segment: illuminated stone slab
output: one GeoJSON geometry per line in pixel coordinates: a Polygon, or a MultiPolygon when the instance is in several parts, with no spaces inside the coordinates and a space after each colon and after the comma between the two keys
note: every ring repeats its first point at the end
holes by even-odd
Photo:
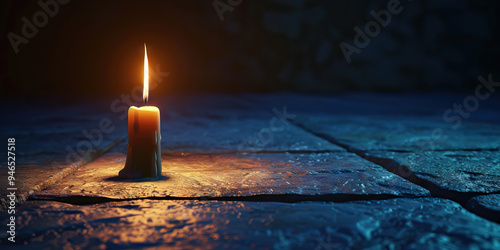
{"type": "Polygon", "coordinates": [[[77,197],[81,196],[102,197],[117,199],[161,197],[244,197],[264,195],[277,196],[284,201],[295,201],[303,199],[336,200],[346,200],[364,197],[380,198],[425,196],[429,195],[427,190],[411,183],[379,166],[350,153],[337,152],[335,153],[298,154],[177,154],[163,155],[162,159],[163,173],[160,179],[121,180],[117,178],[118,172],[124,165],[125,155],[118,153],[108,154],[81,168],[64,179],[36,195],[36,197],[77,197]]]}

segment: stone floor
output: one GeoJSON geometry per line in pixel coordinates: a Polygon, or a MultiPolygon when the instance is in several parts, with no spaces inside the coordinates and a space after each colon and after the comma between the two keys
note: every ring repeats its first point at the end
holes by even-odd
{"type": "MultiPolygon", "coordinates": [[[[125,162],[127,143],[127,122],[123,112],[112,112],[111,99],[64,106],[49,102],[35,105],[28,103],[8,109],[1,118],[15,121],[2,126],[2,138],[15,137],[17,157],[15,178],[17,190],[16,244],[9,244],[5,229],[0,231],[1,248],[153,248],[169,246],[179,248],[278,248],[350,249],[355,248],[392,249],[453,248],[500,249],[500,98],[492,96],[466,117],[458,117],[458,113],[443,115],[456,104],[463,104],[466,95],[441,93],[417,94],[374,94],[352,93],[330,96],[283,93],[279,94],[211,95],[165,97],[155,103],[162,111],[162,177],[158,179],[121,180],[116,177],[125,162]],[[114,130],[99,137],[95,132],[103,120],[110,121],[114,130]],[[94,135],[91,141],[82,130],[94,135]]],[[[8,224],[7,181],[0,181],[2,208],[0,214],[1,225],[8,224]]],[[[2,159],[0,179],[7,180],[6,160],[2,159]]]]}

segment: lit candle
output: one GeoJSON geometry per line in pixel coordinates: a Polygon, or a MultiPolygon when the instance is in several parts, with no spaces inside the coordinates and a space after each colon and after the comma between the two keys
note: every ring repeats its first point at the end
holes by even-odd
{"type": "MultiPolygon", "coordinates": [[[[157,177],[161,175],[161,151],[160,118],[160,111],[156,106],[145,106],[139,107],[131,106],[128,112],[128,136],[129,138],[127,156],[125,166],[119,173],[119,177],[126,178],[157,177]]],[[[145,50],[144,63],[144,80],[143,97],[144,101],[147,105],[148,101],[149,83],[149,71],[146,45],[144,45],[145,50]]]]}

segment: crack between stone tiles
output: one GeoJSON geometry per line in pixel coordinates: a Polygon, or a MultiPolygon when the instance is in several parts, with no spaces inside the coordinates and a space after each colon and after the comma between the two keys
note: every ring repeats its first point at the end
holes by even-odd
{"type": "Polygon", "coordinates": [[[29,197],[28,201],[52,201],[65,203],[75,205],[90,205],[113,202],[131,201],[138,200],[146,200],[187,201],[229,201],[262,202],[294,203],[311,201],[318,202],[333,202],[340,203],[344,202],[361,201],[387,200],[401,198],[421,198],[424,196],[416,196],[406,197],[389,194],[369,194],[365,195],[355,194],[334,194],[312,195],[288,194],[263,194],[261,195],[237,196],[207,197],[208,196],[197,197],[178,197],[174,196],[156,197],[126,198],[113,198],[97,196],[74,195],[68,196],[45,195],[39,196],[33,196],[29,197]]]}
{"type": "MultiPolygon", "coordinates": [[[[392,159],[370,156],[367,151],[361,150],[343,143],[328,135],[321,133],[317,133],[302,125],[295,122],[293,122],[294,125],[312,134],[328,141],[347,150],[347,151],[355,154],[365,159],[382,167],[388,171],[403,178],[412,183],[428,190],[432,197],[452,200],[460,205],[469,212],[493,222],[498,223],[496,219],[489,216],[486,217],[471,210],[467,205],[468,202],[471,198],[482,195],[500,194],[500,191],[487,193],[483,192],[462,192],[442,189],[437,185],[429,181],[419,177],[412,172],[411,171],[408,166],[403,165],[392,159]],[[409,170],[411,173],[407,176],[403,176],[400,172],[408,173],[409,170]]],[[[473,149],[468,150],[454,150],[457,151],[487,151],[489,150],[473,149]]],[[[436,151],[454,151],[452,150],[433,150],[436,151]]],[[[498,151],[498,149],[492,149],[491,151],[498,151]]],[[[400,151],[391,151],[395,153],[400,151]]],[[[390,150],[385,150],[390,152],[390,150]]]]}

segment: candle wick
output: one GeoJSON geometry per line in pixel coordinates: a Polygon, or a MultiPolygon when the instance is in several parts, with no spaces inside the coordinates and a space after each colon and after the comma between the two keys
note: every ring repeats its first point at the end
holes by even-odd
{"type": "Polygon", "coordinates": [[[148,98],[147,96],[144,100],[146,105],[148,105],[148,98]]]}

